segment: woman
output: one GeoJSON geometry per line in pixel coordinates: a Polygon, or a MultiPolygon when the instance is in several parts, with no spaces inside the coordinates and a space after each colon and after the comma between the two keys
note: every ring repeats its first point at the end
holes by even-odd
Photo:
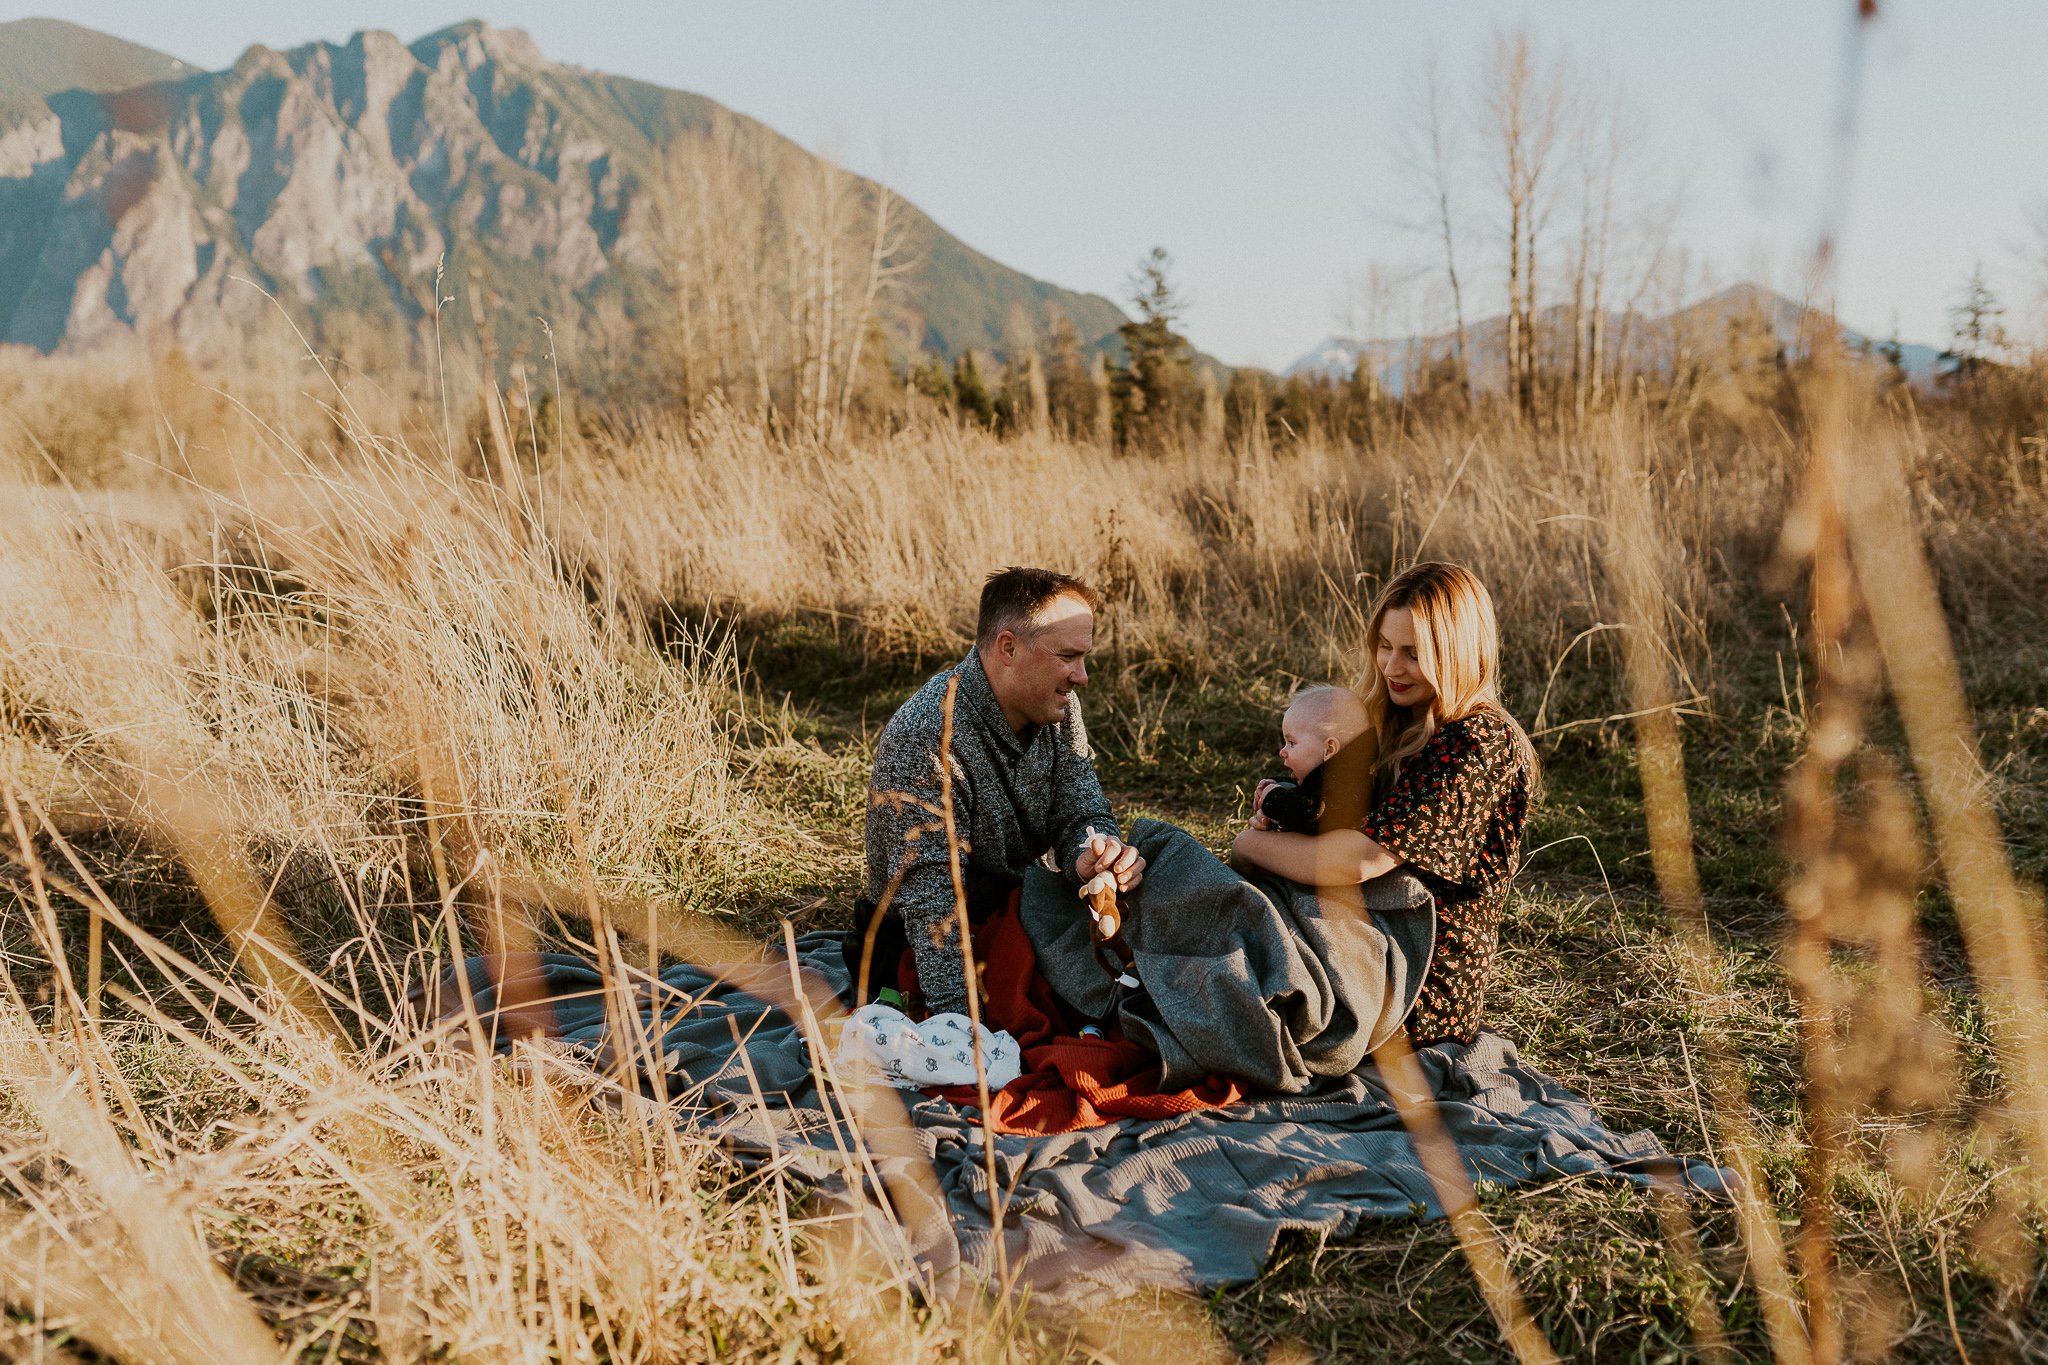
{"type": "Polygon", "coordinates": [[[1404,866],[1417,875],[1437,899],[1437,931],[1431,962],[1406,1027],[1414,1044],[1477,1040],[1508,885],[1515,867],[1537,763],[1529,740],[1498,699],[1498,628],[1490,596],[1476,575],[1459,565],[1430,561],[1410,568],[1390,582],[1372,607],[1367,634],[1369,665],[1362,688],[1370,724],[1359,741],[1368,812],[1360,825],[1305,835],[1250,827],[1233,842],[1232,862],[1318,887],[1358,886],[1404,866]]]}

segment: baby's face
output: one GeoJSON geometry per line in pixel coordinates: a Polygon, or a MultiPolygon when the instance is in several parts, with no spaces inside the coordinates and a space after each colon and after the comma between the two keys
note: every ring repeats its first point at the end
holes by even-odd
{"type": "Polygon", "coordinates": [[[1319,725],[1311,723],[1315,718],[1303,715],[1301,708],[1290,708],[1283,717],[1280,756],[1291,777],[1298,782],[1327,759],[1336,746],[1330,743],[1319,725]]]}

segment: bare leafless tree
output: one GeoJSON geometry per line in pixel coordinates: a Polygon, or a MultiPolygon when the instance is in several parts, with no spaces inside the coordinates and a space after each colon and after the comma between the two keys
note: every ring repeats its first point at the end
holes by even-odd
{"type": "Polygon", "coordinates": [[[686,404],[713,390],[767,412],[773,405],[769,276],[777,218],[762,165],[763,148],[750,128],[722,115],[703,130],[677,138],[667,147],[654,196],[657,263],[677,308],[677,360],[686,404]]]}
{"type": "Polygon", "coordinates": [[[721,115],[706,128],[677,138],[668,146],[654,196],[657,261],[674,299],[676,361],[686,404],[714,392],[796,432],[835,441],[844,437],[878,335],[913,264],[912,216],[887,187],[857,178],[828,157],[812,157],[735,118],[721,115]]]}
{"type": "MultiPolygon", "coordinates": [[[[1348,274],[1336,319],[1341,334],[1352,342],[1354,368],[1362,367],[1375,394],[1379,389],[1382,375],[1394,358],[1389,351],[1397,326],[1407,326],[1412,333],[1440,328],[1440,316],[1417,326],[1402,314],[1401,302],[1411,293],[1419,271],[1397,272],[1375,260],[1364,271],[1348,274]]],[[[1460,388],[1468,398],[1470,391],[1463,363],[1464,326],[1459,316],[1454,334],[1460,388]]]]}
{"type": "Polygon", "coordinates": [[[1481,111],[1495,186],[1499,192],[1507,259],[1506,347],[1509,389],[1518,407],[1528,414],[1535,411],[1539,362],[1536,320],[1541,243],[1554,205],[1553,164],[1569,107],[1571,76],[1569,62],[1561,57],[1546,62],[1536,53],[1526,31],[1496,36],[1482,93],[1481,111]]]}
{"type": "Polygon", "coordinates": [[[1435,241],[1453,333],[1430,359],[1441,371],[1446,357],[1462,388],[1491,384],[1491,374],[1478,374],[1467,306],[1471,291],[1465,256],[1477,223],[1504,248],[1503,293],[1499,338],[1505,390],[1518,408],[1532,415],[1548,391],[1579,414],[1603,401],[1618,368],[1629,363],[1632,327],[1644,291],[1665,269],[1679,197],[1648,157],[1645,125],[1620,82],[1580,68],[1564,53],[1539,53],[1526,32],[1497,33],[1467,96],[1460,97],[1432,61],[1419,76],[1412,104],[1417,112],[1397,149],[1405,174],[1427,211],[1420,224],[1435,241]]]}
{"type": "Polygon", "coordinates": [[[1457,240],[1453,207],[1454,167],[1459,160],[1458,122],[1449,115],[1437,60],[1433,57],[1423,70],[1417,106],[1421,117],[1406,161],[1432,211],[1436,235],[1440,241],[1454,324],[1456,370],[1460,389],[1469,402],[1471,391],[1470,344],[1458,265],[1457,240]]]}
{"type": "Polygon", "coordinates": [[[856,312],[850,353],[843,371],[839,407],[833,431],[834,442],[843,440],[860,380],[863,348],[869,336],[876,332],[885,307],[900,293],[905,277],[916,267],[909,215],[885,184],[873,183],[870,192],[873,203],[866,272],[856,312]]]}
{"type": "Polygon", "coordinates": [[[2027,235],[2014,249],[2024,271],[2028,290],[2026,309],[2015,329],[2019,337],[2036,353],[2048,352],[2048,198],[2031,204],[2027,216],[2027,235]]]}
{"type": "Polygon", "coordinates": [[[1571,334],[1569,388],[1575,408],[1582,414],[1601,399],[1608,374],[1608,279],[1616,252],[1623,176],[1629,172],[1641,125],[1624,91],[1617,85],[1584,88],[1577,96],[1571,127],[1571,155],[1577,175],[1577,235],[1571,268],[1570,315],[1571,334]]]}
{"type": "Polygon", "coordinates": [[[1676,243],[1676,227],[1683,204],[1683,185],[1670,187],[1647,201],[1635,216],[1634,244],[1620,299],[1621,313],[1611,348],[1615,373],[1643,366],[1635,333],[1655,294],[1660,289],[1682,303],[1692,270],[1690,259],[1676,243]],[[1674,277],[1681,282],[1675,290],[1667,286],[1674,277]]]}

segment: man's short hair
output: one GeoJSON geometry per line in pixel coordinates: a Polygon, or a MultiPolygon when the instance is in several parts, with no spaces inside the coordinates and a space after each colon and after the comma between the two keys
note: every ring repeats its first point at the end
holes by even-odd
{"type": "Polygon", "coordinates": [[[1099,612],[1103,606],[1100,594],[1079,578],[1045,569],[1012,566],[990,574],[985,581],[980,598],[976,635],[976,647],[988,647],[1005,628],[1021,635],[1058,598],[1071,595],[1084,601],[1092,611],[1099,612]]]}

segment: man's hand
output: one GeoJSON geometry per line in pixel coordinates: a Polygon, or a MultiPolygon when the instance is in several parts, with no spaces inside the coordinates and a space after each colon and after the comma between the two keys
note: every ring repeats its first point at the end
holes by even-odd
{"type": "Polygon", "coordinates": [[[1120,891],[1129,892],[1142,882],[1145,861],[1135,848],[1112,836],[1091,832],[1077,861],[1076,872],[1084,882],[1101,872],[1109,872],[1115,876],[1120,891]]]}

